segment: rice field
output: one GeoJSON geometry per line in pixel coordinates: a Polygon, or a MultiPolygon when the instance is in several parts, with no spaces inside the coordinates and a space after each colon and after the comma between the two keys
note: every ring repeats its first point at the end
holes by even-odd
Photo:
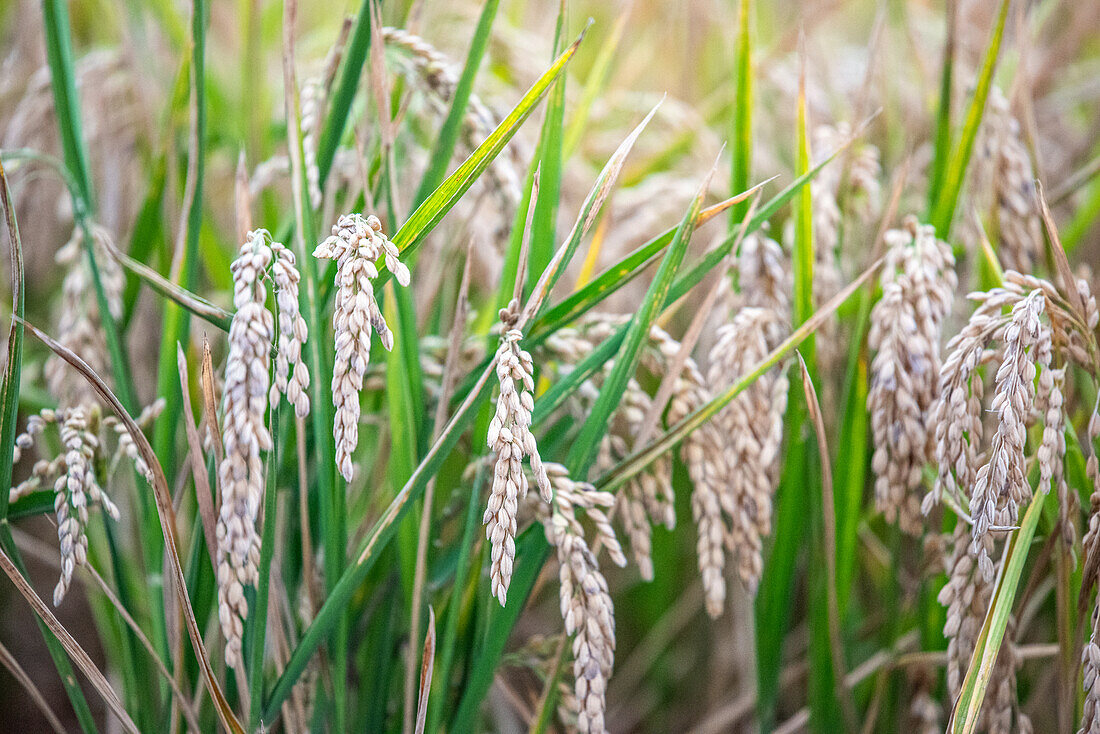
{"type": "Polygon", "coordinates": [[[0,402],[0,719],[10,731],[105,732],[785,732],[1100,732],[1100,314],[1096,265],[1100,244],[1100,4],[1065,0],[564,1],[13,0],[0,8],[0,298],[6,330],[0,402]]]}

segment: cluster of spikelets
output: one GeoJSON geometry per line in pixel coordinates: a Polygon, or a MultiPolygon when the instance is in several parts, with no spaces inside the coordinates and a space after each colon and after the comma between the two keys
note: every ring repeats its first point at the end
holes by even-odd
{"type": "MultiPolygon", "coordinates": [[[[946,497],[955,501],[968,522],[957,527],[947,565],[949,580],[938,598],[948,609],[944,632],[948,640],[948,682],[953,695],[961,688],[961,677],[975,646],[996,580],[992,556],[996,542],[995,529],[1015,526],[1020,506],[1031,499],[1031,487],[1027,480],[1026,434],[1028,425],[1040,421],[1044,429],[1036,457],[1039,468],[1038,492],[1057,491],[1065,524],[1073,507],[1063,476],[1065,419],[1062,392],[1066,363],[1086,356],[1082,339],[1090,339],[1097,320],[1096,302],[1083,290],[1074,293],[1075,305],[1071,305],[1050,283],[1009,271],[1004,286],[971,296],[980,304],[962,331],[950,341],[940,376],[940,397],[932,413],[936,440],[935,455],[940,467],[935,486],[926,499],[926,508],[946,497]],[[983,407],[981,365],[993,362],[994,392],[988,410],[983,407]],[[981,443],[986,415],[996,416],[997,424],[986,449],[981,443]]],[[[1016,701],[1014,653],[1010,635],[992,679],[990,702],[982,711],[991,731],[1009,731],[1016,701]]],[[[1017,728],[1027,728],[1026,718],[1017,712],[1017,728]]]]}
{"type": "Polygon", "coordinates": [[[357,445],[360,410],[359,396],[369,362],[372,327],[385,349],[392,349],[393,337],[374,295],[374,282],[378,277],[378,262],[384,260],[386,266],[401,286],[407,286],[411,280],[409,270],[399,259],[398,248],[382,233],[380,220],[372,215],[365,218],[359,214],[341,215],[332,229],[332,234],[314,250],[314,257],[336,261],[337,267],[335,281],[336,290],[333,323],[335,338],[335,361],[331,387],[335,414],[333,431],[335,443],[337,467],[344,478],[350,482],[354,472],[352,456],[357,445]]]}
{"type": "MultiPolygon", "coordinates": [[[[308,415],[310,375],[301,355],[309,333],[299,309],[299,273],[293,253],[262,229],[250,232],[232,265],[235,310],[229,333],[229,352],[225,366],[223,435],[224,457],[219,468],[221,499],[216,530],[219,617],[226,642],[225,659],[230,666],[239,665],[244,623],[248,613],[244,587],[257,583],[260,543],[257,521],[265,486],[263,453],[272,450],[272,441],[268,423],[268,406],[274,409],[284,395],[300,419],[308,415]],[[266,281],[274,285],[275,314],[268,308],[266,281]],[[274,371],[270,356],[275,351],[274,371]]],[[[372,327],[388,350],[394,341],[374,296],[374,282],[378,277],[377,262],[383,260],[402,286],[409,283],[409,270],[399,261],[397,247],[385,237],[376,216],[341,215],[330,236],[317,247],[313,256],[336,261],[334,322],[335,360],[332,387],[337,467],[348,481],[354,472],[353,455],[358,439],[359,395],[369,360],[372,327]]]]}
{"type": "MultiPolygon", "coordinates": [[[[501,311],[502,335],[495,361],[501,391],[487,441],[494,454],[494,482],[484,520],[492,550],[490,574],[493,594],[503,603],[514,560],[517,512],[529,486],[520,461],[527,455],[544,500],[536,510],[558,555],[562,612],[567,634],[572,635],[578,728],[585,732],[604,731],[605,690],[612,665],[614,645],[614,612],[596,556],[601,545],[618,566],[627,562],[610,523],[620,523],[642,577],[652,579],[651,536],[654,525],[673,526],[675,520],[671,454],[664,454],[627,481],[614,496],[569,478],[563,466],[542,464],[530,427],[533,407],[533,359],[519,347],[518,302],[501,311]],[[595,527],[599,544],[590,547],[574,514],[582,508],[595,527]]],[[[766,373],[710,421],[688,436],[680,451],[693,481],[692,507],[699,534],[699,562],[708,613],[721,615],[726,597],[726,554],[734,554],[742,584],[753,590],[761,574],[763,538],[771,531],[772,498],[777,481],[788,380],[778,367],[766,373]]],[[[779,344],[789,331],[788,272],[780,245],[764,237],[752,237],[743,245],[738,262],[740,291],[726,300],[728,311],[709,356],[710,370],[706,377],[681,343],[654,325],[640,351],[640,367],[662,382],[670,379],[666,421],[674,424],[725,389],[779,344]]],[[[638,448],[655,426],[645,425],[665,412],[635,377],[629,380],[598,452],[597,469],[606,470],[638,448]]],[[[628,321],[626,316],[589,313],[574,326],[558,330],[540,345],[542,364],[563,378],[628,321]]],[[[575,418],[583,418],[591,408],[611,367],[608,363],[583,382],[562,408],[575,418]]]]}
{"type": "MultiPolygon", "coordinates": [[[[685,460],[695,483],[692,500],[693,516],[699,528],[698,549],[707,611],[713,618],[721,614],[725,600],[725,557],[727,549],[735,557],[738,576],[748,591],[755,592],[763,569],[763,539],[771,534],[773,497],[778,481],[778,464],[788,387],[784,370],[779,366],[763,374],[684,442],[685,460]]],[[[711,394],[723,391],[778,345],[787,334],[790,314],[786,285],[789,280],[780,245],[765,237],[753,236],[744,243],[737,262],[739,292],[731,296],[708,357],[707,388],[711,394]]],[[[669,419],[680,420],[684,415],[674,406],[669,419]]]]}
{"type": "Polygon", "coordinates": [[[616,565],[625,566],[627,562],[607,514],[617,502],[612,494],[598,491],[590,484],[571,479],[566,468],[558,464],[543,464],[531,429],[534,388],[532,355],[518,345],[522,338],[519,301],[514,299],[499,314],[502,335],[494,360],[499,389],[496,410],[488,428],[487,443],[493,454],[493,482],[483,520],[491,550],[490,575],[491,593],[505,606],[515,558],[515,541],[520,503],[527,497],[529,484],[521,460],[528,457],[541,500],[536,503],[535,516],[541,520],[548,542],[555,548],[559,567],[560,607],[566,634],[572,637],[574,695],[565,702],[574,705],[578,730],[587,734],[605,732],[606,687],[613,668],[615,641],[614,609],[606,580],[600,569],[597,554],[602,545],[616,565]],[[576,515],[579,510],[592,521],[596,532],[595,548],[587,542],[584,529],[576,515]]]}
{"type": "Polygon", "coordinates": [[[1035,176],[1027,146],[1021,135],[1020,124],[1011,112],[1009,102],[999,88],[992,87],[979,139],[975,172],[976,190],[980,193],[978,202],[989,215],[992,231],[987,234],[998,242],[998,256],[1007,268],[1021,272],[1029,272],[1042,256],[1042,230],[1034,184],[1035,176]]]}
{"type": "Polygon", "coordinates": [[[42,433],[47,425],[57,424],[62,447],[61,453],[52,461],[38,461],[32,471],[32,477],[10,491],[10,499],[15,500],[53,479],[54,502],[61,559],[61,575],[53,594],[54,604],[59,606],[69,588],[76,565],[84,565],[87,560],[87,540],[85,531],[88,521],[89,504],[98,504],[112,519],[119,520],[119,511],[100,485],[95,474],[94,461],[99,445],[94,426],[89,425],[89,417],[82,406],[57,411],[47,410],[29,418],[25,434],[20,435],[16,440],[15,461],[19,459],[22,452],[32,447],[36,436],[42,433]]]}
{"type": "Polygon", "coordinates": [[[226,661],[231,667],[239,664],[244,623],[248,610],[243,587],[257,582],[260,545],[256,524],[264,492],[265,480],[262,452],[270,451],[272,443],[266,420],[268,404],[274,409],[283,394],[302,418],[309,412],[309,373],[301,358],[302,346],[307,337],[306,325],[298,310],[298,285],[300,278],[293,253],[261,229],[250,232],[231,266],[235,311],[229,331],[229,351],[226,362],[223,401],[224,412],[222,438],[224,457],[219,468],[221,499],[216,527],[219,618],[226,641],[226,661]],[[278,353],[275,366],[275,379],[271,380],[271,354],[276,342],[276,319],[267,306],[266,281],[269,277],[274,284],[276,309],[278,313],[278,353]]]}
{"type": "MultiPolygon", "coordinates": [[[[424,38],[405,29],[386,26],[381,28],[380,37],[385,46],[403,52],[395,55],[398,68],[412,86],[422,89],[431,107],[442,117],[446,115],[458,84],[461,68],[424,38]]],[[[303,163],[311,206],[319,210],[325,200],[321,188],[317,156],[321,132],[321,118],[346,46],[347,37],[342,34],[326,56],[320,73],[303,79],[300,98],[303,163]]],[[[499,227],[503,229],[520,197],[521,160],[517,149],[523,141],[515,140],[491,161],[486,172],[488,186],[479,181],[474,184],[498,199],[500,207],[499,227]]],[[[470,93],[462,121],[461,145],[470,153],[493,132],[501,119],[474,93],[470,93]]],[[[340,148],[335,152],[325,190],[337,190],[343,186],[354,188],[362,186],[362,159],[355,150],[340,148]]],[[[278,154],[256,165],[249,184],[252,197],[290,175],[289,155],[278,154]]]]}
{"type": "MultiPolygon", "coordinates": [[[[55,426],[62,451],[53,458],[36,460],[29,477],[9,490],[9,501],[15,501],[43,487],[52,487],[61,561],[61,574],[53,595],[54,605],[60,605],[70,587],[76,566],[86,564],[88,540],[85,533],[89,517],[89,507],[98,506],[116,521],[120,512],[104,488],[124,456],[146,481],[151,481],[151,473],[127,430],[115,416],[102,417],[95,394],[87,381],[78,378],[60,356],[50,355],[43,370],[50,393],[58,399],[57,409],[46,409],[28,418],[24,432],[16,438],[13,461],[18,462],[50,426],[55,426]]],[[[80,227],[74,229],[71,239],[57,253],[54,260],[65,270],[57,319],[57,341],[82,356],[97,374],[106,372],[107,360],[95,280],[89,263],[88,250],[96,261],[99,287],[112,318],[121,317],[124,279],[120,266],[110,255],[110,234],[104,227],[90,223],[87,233],[80,227]]],[[[137,417],[138,426],[149,427],[164,408],[164,399],[158,399],[137,417]]]]}
{"type": "MultiPolygon", "coordinates": [[[[69,589],[76,566],[86,564],[88,542],[85,532],[89,518],[88,509],[97,505],[113,519],[119,520],[120,512],[103,487],[122,457],[127,457],[142,477],[151,482],[151,473],[140,456],[129,434],[115,416],[101,417],[97,406],[78,405],[73,407],[44,410],[28,418],[25,431],[16,438],[13,459],[17,462],[34,447],[38,438],[51,426],[56,426],[62,451],[52,460],[40,459],[32,466],[30,477],[9,490],[9,501],[13,502],[43,487],[52,487],[55,494],[54,504],[61,559],[61,575],[53,594],[54,605],[59,605],[69,589]],[[99,465],[108,466],[106,477],[96,476],[99,465]],[[113,436],[115,440],[114,451],[107,450],[107,440],[113,436]]],[[[159,400],[143,410],[136,421],[141,428],[149,427],[163,409],[165,401],[159,400]]]]}
{"type": "Polygon", "coordinates": [[[935,237],[934,229],[909,216],[903,229],[887,231],[885,238],[888,249],[881,279],[882,295],[872,310],[869,346],[876,354],[872,361],[867,406],[870,414],[874,449],[873,461],[875,503],[889,522],[896,522],[906,532],[917,536],[924,530],[921,509],[923,467],[932,460],[933,436],[930,411],[938,395],[941,335],[944,321],[949,311],[957,282],[950,246],[935,237]]]}
{"type": "MultiPolygon", "coordinates": [[[[1086,438],[1090,451],[1086,464],[1086,476],[1092,483],[1093,491],[1090,497],[1089,525],[1083,540],[1085,559],[1082,589],[1087,591],[1097,580],[1097,573],[1100,568],[1100,464],[1095,449],[1096,443],[1100,436],[1100,396],[1099,394],[1087,424],[1086,438]]],[[[1083,685],[1086,694],[1083,712],[1082,731],[1086,734],[1097,734],[1100,730],[1100,604],[1095,604],[1092,615],[1092,631],[1082,653],[1083,685]]]]}
{"type": "MultiPolygon", "coordinates": [[[[726,555],[734,556],[740,580],[748,590],[754,590],[761,574],[763,540],[771,531],[772,498],[778,479],[778,463],[788,382],[781,368],[766,372],[713,418],[686,437],[680,452],[692,480],[691,508],[698,533],[697,552],[708,614],[720,616],[726,600],[726,555]]],[[[642,350],[641,365],[663,381],[678,362],[681,370],[673,377],[666,419],[671,426],[728,387],[777,346],[787,333],[789,277],[780,245],[768,238],[753,236],[744,241],[737,263],[740,291],[726,299],[727,314],[708,357],[710,366],[706,377],[691,357],[678,360],[683,345],[655,326],[642,350]]],[[[623,485],[616,497],[615,510],[643,578],[652,579],[651,528],[658,523],[672,529],[675,521],[671,455],[662,455],[623,485]]],[[[545,340],[547,355],[558,362],[559,373],[566,374],[625,322],[625,317],[596,314],[587,316],[576,328],[563,329],[545,340]]],[[[634,442],[652,408],[652,397],[634,380],[630,380],[601,449],[602,468],[607,469],[637,447],[634,442]]],[[[584,416],[609,366],[579,388],[570,409],[584,416]]]]}
{"type": "MultiPolygon", "coordinates": [[[[60,304],[56,317],[58,341],[81,356],[98,375],[108,374],[107,352],[93,275],[89,266],[83,231],[78,226],[67,244],[58,250],[54,260],[66,273],[62,283],[60,304]]],[[[103,226],[90,225],[91,250],[96,260],[99,280],[110,315],[117,320],[122,314],[122,296],[125,280],[121,267],[109,254],[110,234],[103,226]]],[[[47,386],[61,407],[94,404],[97,399],[88,381],[73,378],[74,374],[64,360],[56,355],[50,355],[44,369],[47,386]]]]}
{"type": "Polygon", "coordinates": [[[610,493],[598,491],[590,484],[572,480],[564,466],[547,463],[545,470],[553,489],[553,498],[540,513],[547,540],[554,547],[559,566],[559,601],[566,634],[572,637],[574,687],[578,731],[587,734],[605,731],[606,688],[614,665],[615,635],[614,609],[607,582],[600,568],[597,554],[601,546],[616,565],[625,566],[627,562],[606,513],[616,502],[610,493]],[[595,529],[596,544],[588,544],[583,526],[577,518],[577,510],[591,520],[595,529]]]}
{"type": "MultiPolygon", "coordinates": [[[[947,540],[946,568],[949,578],[938,599],[948,610],[943,634],[948,638],[948,688],[957,696],[992,598],[997,573],[994,558],[1001,532],[1017,525],[1020,508],[1033,498],[1027,472],[1033,461],[1038,471],[1037,492],[1058,494],[1062,543],[1072,547],[1076,500],[1064,480],[1065,430],[1064,386],[1067,366],[1072,363],[1095,371],[1098,353],[1094,334],[1100,315],[1085,280],[1077,280],[1061,291],[1050,282],[1011,270],[1005,272],[1002,285],[970,296],[978,305],[961,331],[948,342],[942,363],[938,346],[956,282],[950,248],[910,217],[904,229],[887,233],[888,250],[882,284],[884,294],[872,312],[871,347],[875,349],[868,405],[872,420],[876,503],[885,516],[913,534],[922,531],[922,516],[942,502],[960,517],[947,540]],[[924,484],[921,470],[930,462],[939,467],[932,488],[919,500],[924,484]],[[1034,454],[1028,458],[1028,429],[1036,426],[1034,454]],[[993,385],[988,401],[984,391],[987,379],[993,385]]],[[[981,726],[991,731],[1030,730],[1030,723],[1018,708],[1015,679],[1018,662],[1010,628],[993,672],[981,726]]],[[[1092,645],[1084,653],[1086,700],[1084,731],[1095,731],[1100,689],[1096,684],[1096,661],[1100,661],[1094,629],[1092,645]]],[[[1085,543],[1086,571],[1095,563],[1095,532],[1085,543]]],[[[1097,481],[1096,460],[1091,457],[1090,480],[1097,481]]],[[[1100,433],[1100,418],[1092,418],[1090,429],[1100,433]]]]}
{"type": "MultiPolygon", "coordinates": [[[[747,589],[754,590],[761,574],[763,540],[771,531],[772,498],[778,479],[778,463],[788,382],[781,368],[766,372],[711,420],[686,437],[680,452],[692,480],[691,508],[698,533],[698,558],[708,614],[720,616],[726,600],[726,555],[734,556],[739,578],[747,589]]],[[[754,235],[744,242],[737,261],[740,291],[726,299],[726,315],[708,357],[709,367],[706,377],[691,357],[683,358],[679,373],[673,377],[666,419],[671,426],[724,390],[781,342],[787,332],[789,277],[781,247],[772,240],[754,235]]],[[[671,455],[662,455],[624,485],[617,494],[615,510],[643,578],[652,579],[651,528],[658,523],[672,529],[675,521],[671,455]]],[[[634,441],[652,407],[652,397],[634,380],[630,380],[600,452],[604,470],[636,448],[634,441]]],[[[565,374],[625,322],[625,316],[589,315],[577,328],[560,330],[545,341],[549,356],[559,362],[559,372],[565,374]]],[[[668,379],[683,345],[655,326],[642,350],[641,365],[660,379],[668,379]]],[[[598,392],[603,371],[579,388],[572,409],[582,416],[598,392]]]]}
{"type": "MultiPolygon", "coordinates": [[[[849,123],[841,122],[836,125],[820,125],[813,131],[812,154],[815,165],[849,142],[851,147],[839,159],[821,169],[811,182],[813,235],[814,241],[813,286],[814,303],[819,307],[838,292],[851,274],[843,272],[844,256],[840,245],[845,239],[845,228],[859,222],[866,222],[876,210],[880,196],[879,178],[881,173],[878,147],[861,141],[851,142],[852,132],[849,123]]],[[[817,331],[817,363],[824,373],[836,368],[844,357],[838,319],[834,313],[817,331]]],[[[793,225],[785,230],[788,242],[793,242],[793,225]]],[[[852,232],[847,232],[847,240],[852,240],[852,232]]]]}
{"type": "Polygon", "coordinates": [[[493,451],[494,466],[493,483],[483,521],[491,548],[491,593],[505,606],[514,563],[518,504],[527,495],[528,484],[521,460],[527,456],[542,498],[548,504],[551,500],[551,485],[530,428],[534,403],[533,361],[530,354],[518,346],[523,334],[517,326],[520,315],[518,300],[514,300],[499,313],[502,335],[495,359],[499,390],[495,412],[487,433],[487,445],[493,451]]]}

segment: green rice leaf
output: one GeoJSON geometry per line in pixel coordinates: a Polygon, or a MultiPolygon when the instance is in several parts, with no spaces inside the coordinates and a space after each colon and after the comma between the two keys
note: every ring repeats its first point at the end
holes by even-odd
{"type": "Polygon", "coordinates": [[[950,229],[973,149],[979,130],[985,106],[990,90],[1004,32],[1009,5],[1008,0],[1002,0],[996,22],[986,51],[973,96],[969,105],[958,143],[953,150],[944,170],[942,181],[936,195],[936,203],[931,212],[930,223],[934,226],[939,237],[946,238],[950,229]]]}
{"type": "Polygon", "coordinates": [[[683,217],[664,258],[643,300],[630,321],[611,370],[604,381],[599,394],[568,455],[566,465],[574,477],[584,477],[606,431],[611,415],[618,407],[628,381],[635,372],[641,348],[648,338],[650,329],[664,305],[677,272],[683,260],[702,209],[702,204],[713,174],[713,169],[697,193],[683,217]]]}
{"type": "Polygon", "coordinates": [[[567,63],[571,60],[584,36],[584,32],[564,51],[525,94],[520,101],[481,145],[438,187],[432,192],[393,236],[392,240],[405,255],[414,252],[423,240],[462,196],[499,153],[530,114],[554,81],[561,75],[567,63]]]}
{"type": "Polygon", "coordinates": [[[497,14],[500,0],[487,0],[484,4],[471,42],[462,74],[455,89],[447,116],[442,126],[413,202],[414,208],[419,206],[444,178],[447,166],[453,155],[472,91],[474,80],[486,52],[492,26],[497,14]]]}
{"type": "MultiPolygon", "coordinates": [[[[740,0],[736,57],[735,62],[735,90],[731,155],[731,191],[742,191],[748,188],[751,173],[753,94],[752,41],[750,27],[751,0],[740,0]]],[[[746,201],[730,209],[729,234],[735,234],[749,206],[746,201]]]]}
{"type": "MultiPolygon", "coordinates": [[[[537,160],[540,172],[538,195],[533,215],[527,277],[527,289],[533,288],[539,276],[550,262],[554,249],[558,208],[561,190],[563,155],[562,151],[566,84],[566,76],[562,75],[555,81],[547,103],[546,114],[540,137],[537,160]]],[[[565,0],[560,0],[554,47],[555,54],[560,52],[567,17],[565,0]]]]}
{"type": "Polygon", "coordinates": [[[1036,495],[1032,500],[1017,530],[1012,531],[995,584],[992,601],[981,628],[959,696],[955,702],[947,729],[956,734],[970,734],[977,729],[978,719],[1012,610],[1020,578],[1029,555],[1044,503],[1056,501],[1054,493],[1036,495]]]}

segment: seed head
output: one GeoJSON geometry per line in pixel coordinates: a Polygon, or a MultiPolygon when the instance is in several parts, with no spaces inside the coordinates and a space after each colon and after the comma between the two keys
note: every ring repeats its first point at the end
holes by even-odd
{"type": "Polygon", "coordinates": [[[408,286],[410,279],[409,269],[399,260],[398,248],[382,233],[380,220],[372,215],[365,218],[359,214],[341,215],[331,234],[314,250],[314,257],[333,260],[337,263],[335,303],[333,321],[335,336],[335,361],[332,382],[332,393],[335,413],[333,430],[336,448],[336,464],[345,480],[350,481],[355,473],[352,456],[358,442],[359,396],[369,362],[372,328],[376,331],[384,348],[392,350],[393,336],[375,299],[373,282],[378,276],[377,263],[382,259],[400,285],[408,286]]]}
{"type": "Polygon", "coordinates": [[[229,331],[229,351],[225,370],[223,434],[224,458],[219,469],[222,496],[217,525],[217,570],[219,618],[226,641],[226,664],[233,668],[239,665],[244,621],[249,610],[244,595],[244,586],[257,582],[260,545],[256,522],[263,496],[265,479],[261,453],[272,448],[271,437],[265,422],[270,386],[270,356],[274,334],[274,316],[265,308],[266,290],[263,279],[274,258],[269,236],[265,230],[252,231],[232,265],[235,313],[229,331]]]}
{"type": "Polygon", "coordinates": [[[526,496],[528,484],[522,468],[522,459],[527,455],[542,498],[548,503],[551,499],[551,486],[530,428],[534,403],[533,361],[530,354],[518,346],[523,333],[515,328],[519,314],[518,302],[514,300],[499,313],[504,331],[496,356],[496,372],[500,388],[495,414],[489,426],[487,438],[488,447],[494,452],[494,478],[488,505],[483,520],[492,549],[491,556],[492,593],[504,606],[511,577],[515,551],[516,517],[519,501],[526,496]]]}
{"type": "Polygon", "coordinates": [[[904,230],[891,230],[884,236],[889,247],[882,282],[883,296],[872,310],[869,343],[876,354],[872,362],[868,402],[875,448],[872,464],[876,476],[875,487],[876,505],[889,521],[896,521],[904,531],[916,535],[921,533],[920,490],[923,466],[932,458],[932,433],[926,422],[938,393],[941,330],[957,285],[950,246],[935,237],[934,229],[909,218],[904,230]]]}

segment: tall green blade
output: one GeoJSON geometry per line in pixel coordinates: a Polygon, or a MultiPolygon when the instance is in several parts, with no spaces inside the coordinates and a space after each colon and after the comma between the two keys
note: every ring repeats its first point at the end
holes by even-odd
{"type": "Polygon", "coordinates": [[[940,187],[936,195],[936,202],[931,212],[930,223],[934,226],[939,237],[946,238],[949,232],[983,115],[985,104],[989,94],[1003,36],[1009,7],[1009,0],[1002,0],[999,13],[988,45],[972,99],[969,105],[958,143],[947,162],[940,187]]]}
{"type": "MultiPolygon", "coordinates": [[[[555,82],[548,99],[543,127],[541,133],[537,159],[540,172],[539,189],[531,226],[531,240],[528,262],[527,289],[531,290],[551,259],[554,249],[556,222],[561,189],[563,154],[562,150],[566,83],[566,75],[561,75],[555,82]]],[[[554,54],[559,54],[563,43],[567,13],[565,0],[560,0],[554,47],[554,54]]]]}
{"type": "Polygon", "coordinates": [[[486,51],[492,26],[496,16],[500,0],[486,0],[479,18],[462,73],[453,95],[448,113],[439,134],[428,165],[424,173],[413,201],[413,208],[418,207],[443,180],[447,166],[453,155],[472,91],[474,80],[486,51]]]}
{"type": "Polygon", "coordinates": [[[651,328],[666,301],[673,282],[685,255],[697,222],[713,170],[698,192],[684,215],[658,270],[641,304],[630,321],[612,367],[589,414],[568,454],[566,465],[573,476],[583,479],[598,449],[612,414],[618,407],[628,382],[635,372],[643,344],[648,340],[651,328]]]}
{"type": "Polygon", "coordinates": [[[453,206],[504,147],[573,57],[584,36],[583,32],[553,63],[524,95],[519,102],[482,144],[438,187],[431,193],[394,235],[392,239],[404,255],[415,251],[424,238],[453,206]]]}
{"type": "MultiPolygon", "coordinates": [[[[738,192],[748,188],[751,173],[753,88],[752,81],[752,50],[749,19],[752,4],[751,0],[740,0],[737,45],[737,53],[735,61],[735,91],[731,156],[731,192],[738,192]]],[[[730,212],[729,230],[732,235],[737,231],[749,205],[747,201],[733,207],[730,212]]]]}

